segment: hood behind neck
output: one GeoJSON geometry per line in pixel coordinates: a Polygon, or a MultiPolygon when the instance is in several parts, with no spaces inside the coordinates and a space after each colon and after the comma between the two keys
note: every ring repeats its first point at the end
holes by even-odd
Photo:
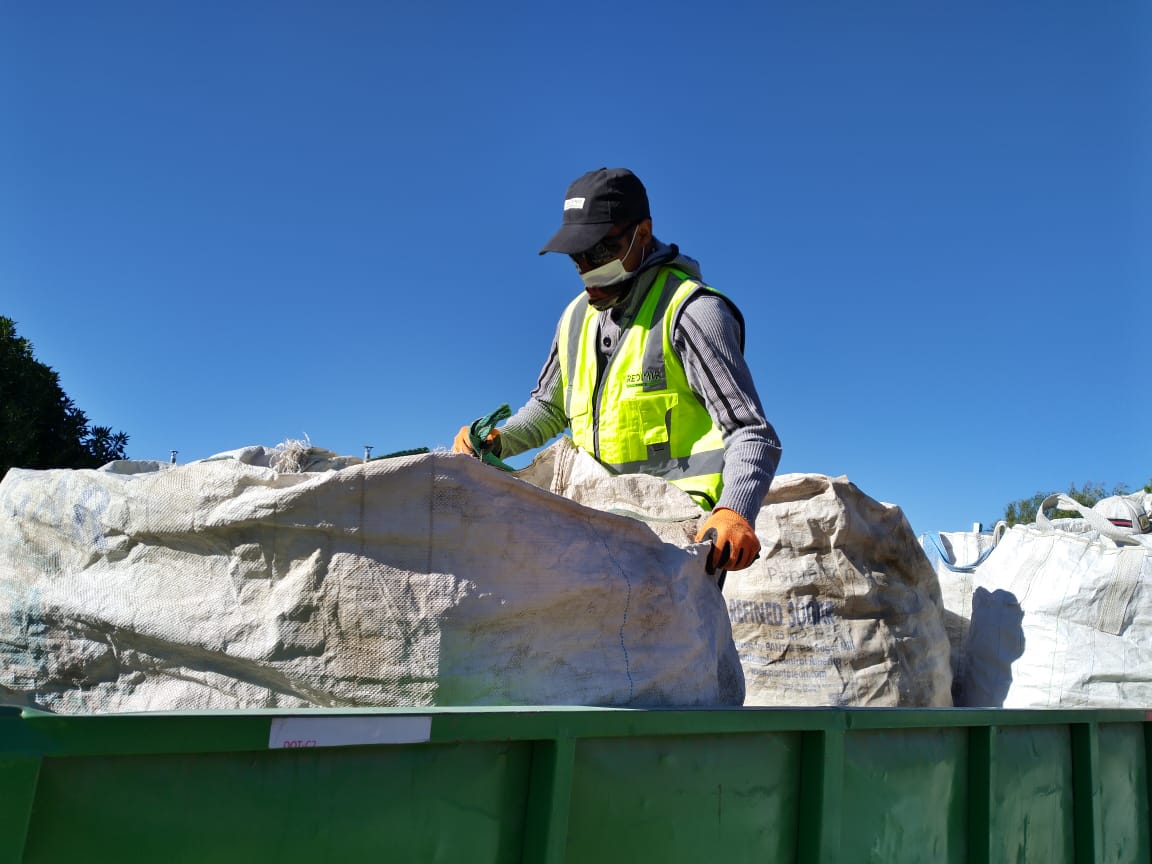
{"type": "Polygon", "coordinates": [[[626,300],[618,305],[607,310],[615,322],[633,317],[656,277],[658,269],[663,266],[672,266],[685,272],[693,279],[702,280],[699,263],[695,259],[681,254],[677,244],[665,244],[653,236],[652,250],[636,272],[626,300]]]}
{"type": "Polygon", "coordinates": [[[652,251],[644,261],[637,272],[638,275],[652,268],[661,266],[670,265],[682,270],[694,279],[702,279],[699,263],[694,259],[680,253],[679,247],[675,244],[665,244],[653,235],[653,242],[652,251]]]}

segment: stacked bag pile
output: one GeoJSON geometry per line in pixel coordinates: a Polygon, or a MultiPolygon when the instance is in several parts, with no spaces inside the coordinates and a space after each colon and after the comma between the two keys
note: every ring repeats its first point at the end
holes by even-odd
{"type": "Polygon", "coordinates": [[[181,466],[152,462],[116,462],[97,470],[9,471],[0,486],[0,702],[65,713],[187,709],[534,704],[625,706],[841,705],[949,705],[948,649],[935,574],[897,507],[872,500],[844,478],[799,474],[778,476],[757,520],[762,558],[720,587],[703,565],[708,546],[692,542],[705,515],[684,492],[654,477],[613,475],[563,438],[513,475],[467,457],[435,452],[367,462],[309,446],[249,447],[181,466]]]}

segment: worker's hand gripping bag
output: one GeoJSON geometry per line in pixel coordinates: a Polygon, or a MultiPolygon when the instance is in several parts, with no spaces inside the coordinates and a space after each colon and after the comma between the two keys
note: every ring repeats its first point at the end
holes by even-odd
{"type": "Polygon", "coordinates": [[[436,453],[370,461],[304,453],[288,467],[262,447],[179,466],[113,463],[106,471],[9,471],[0,492],[0,701],[68,713],[180,709],[535,704],[700,706],[741,704],[743,684],[723,598],[705,573],[699,549],[662,537],[641,519],[594,509],[462,455],[436,453]]]}
{"type": "Polygon", "coordinates": [[[900,508],[871,499],[846,478],[811,474],[786,474],[776,477],[760,511],[755,526],[762,545],[761,557],[748,569],[727,573],[724,590],[747,686],[746,705],[945,707],[952,704],[949,642],[944,629],[940,589],[936,574],[900,508]]]}
{"type": "MultiPolygon", "coordinates": [[[[1088,509],[1065,495],[1053,495],[1042,504],[1035,524],[1014,525],[1004,533],[987,559],[974,571],[971,623],[965,643],[960,692],[965,706],[1019,708],[1147,708],[1152,706],[1152,537],[1140,523],[1122,528],[1105,516],[1107,499],[1088,509]],[[1049,506],[1081,514],[1075,519],[1049,519],[1044,512],[1049,506]]],[[[1138,520],[1143,505],[1132,510],[1138,520]]]]}

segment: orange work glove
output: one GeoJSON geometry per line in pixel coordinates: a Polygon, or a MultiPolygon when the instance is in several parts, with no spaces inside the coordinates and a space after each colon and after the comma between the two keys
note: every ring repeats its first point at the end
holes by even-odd
{"type": "MultiPolygon", "coordinates": [[[[464,425],[459,431],[455,437],[452,448],[452,453],[461,453],[470,455],[479,458],[471,446],[470,425],[464,425]]],[[[490,451],[499,454],[499,448],[497,444],[500,432],[494,428],[488,435],[486,439],[490,451]]]]}
{"type": "Polygon", "coordinates": [[[759,553],[761,546],[753,527],[739,514],[727,508],[716,508],[711,512],[695,538],[696,542],[711,541],[713,545],[708,555],[706,566],[708,575],[714,575],[717,570],[740,570],[749,566],[759,553]]]}

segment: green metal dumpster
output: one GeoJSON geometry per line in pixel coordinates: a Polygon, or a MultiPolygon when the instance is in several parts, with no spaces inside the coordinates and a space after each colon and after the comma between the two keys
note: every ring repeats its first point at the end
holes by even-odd
{"type": "Polygon", "coordinates": [[[483,862],[690,862],[824,864],[831,862],[1038,862],[1150,862],[1149,803],[1152,778],[1152,712],[833,709],[630,710],[518,707],[420,710],[383,709],[63,716],[0,707],[0,862],[296,862],[300,861],[483,862]]]}

